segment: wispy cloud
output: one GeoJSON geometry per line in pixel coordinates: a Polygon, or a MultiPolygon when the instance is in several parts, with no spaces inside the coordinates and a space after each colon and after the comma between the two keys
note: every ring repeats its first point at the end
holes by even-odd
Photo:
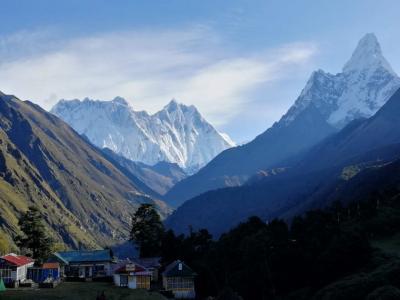
{"type": "Polygon", "coordinates": [[[315,45],[308,43],[295,43],[272,49],[264,49],[258,53],[238,54],[224,46],[224,42],[212,29],[202,26],[195,26],[184,30],[142,30],[110,33],[64,40],[56,37],[55,33],[49,31],[45,34],[24,32],[7,37],[0,37],[0,89],[7,93],[15,94],[23,99],[31,99],[48,110],[61,98],[67,99],[88,97],[100,99],[111,99],[118,95],[124,97],[138,110],[144,109],[153,112],[160,109],[170,98],[175,98],[184,103],[196,105],[211,122],[222,125],[238,112],[250,100],[248,95],[264,83],[277,81],[290,75],[293,70],[306,63],[312,58],[316,51],[315,45]]]}

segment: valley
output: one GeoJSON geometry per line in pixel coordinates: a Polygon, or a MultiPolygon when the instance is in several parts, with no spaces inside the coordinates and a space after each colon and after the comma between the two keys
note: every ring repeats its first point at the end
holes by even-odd
{"type": "MultiPolygon", "coordinates": [[[[13,45],[24,38],[0,39],[0,51],[6,58],[0,60],[0,69],[7,75],[0,93],[0,299],[28,299],[35,297],[46,299],[91,299],[106,291],[111,299],[177,299],[186,298],[203,300],[333,300],[352,299],[359,300],[400,299],[400,241],[400,78],[385,55],[375,33],[366,33],[356,44],[350,31],[338,40],[350,42],[352,49],[327,35],[319,41],[293,42],[243,56],[234,52],[251,46],[243,42],[237,49],[228,49],[216,32],[212,32],[210,22],[183,32],[157,30],[130,32],[114,31],[108,36],[80,37],[58,45],[49,43],[47,48],[27,47],[31,52],[22,57],[13,45]],[[264,127],[246,143],[235,143],[225,131],[236,137],[245,136],[260,124],[264,127]],[[24,97],[10,93],[20,80],[11,82],[16,69],[25,86],[18,89],[24,97]],[[43,72],[33,75],[37,65],[43,65],[43,72]],[[323,71],[337,68],[340,59],[342,68],[337,72],[323,71]],[[198,46],[205,39],[210,50],[198,46]],[[147,42],[146,37],[154,34],[158,36],[147,42]],[[32,92],[32,98],[25,97],[27,91],[32,92]],[[185,103],[174,99],[176,93],[185,103]]],[[[384,49],[394,66],[398,66],[392,45],[384,49]]],[[[382,45],[390,44],[388,35],[382,34],[382,45]]],[[[238,9],[235,21],[246,15],[238,9]]]]}

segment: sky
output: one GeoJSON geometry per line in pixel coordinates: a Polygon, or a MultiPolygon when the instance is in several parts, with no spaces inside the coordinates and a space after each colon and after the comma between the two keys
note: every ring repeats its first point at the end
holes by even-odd
{"type": "Polygon", "coordinates": [[[238,143],[250,141],[280,119],[297,98],[313,70],[321,69],[333,73],[339,72],[364,34],[372,31],[378,37],[385,56],[395,71],[400,72],[400,19],[398,15],[400,2],[396,0],[340,0],[334,1],[318,0],[218,0],[161,0],[155,1],[93,0],[1,0],[0,51],[0,91],[27,100],[31,100],[48,110],[60,99],[81,99],[88,97],[93,99],[110,100],[117,96],[124,97],[135,110],[146,110],[151,113],[158,111],[172,99],[188,105],[195,105],[206,119],[220,131],[228,134],[238,143]]]}

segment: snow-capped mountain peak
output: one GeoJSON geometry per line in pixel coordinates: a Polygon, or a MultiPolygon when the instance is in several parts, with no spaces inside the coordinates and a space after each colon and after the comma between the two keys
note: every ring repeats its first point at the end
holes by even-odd
{"type": "Polygon", "coordinates": [[[341,128],[356,118],[372,116],[389,98],[400,86],[400,79],[383,56],[380,44],[374,34],[370,33],[364,36],[359,42],[350,59],[344,66],[342,72],[334,75],[321,70],[313,72],[305,87],[293,105],[282,118],[280,123],[286,125],[290,124],[305,108],[312,103],[319,111],[329,124],[337,128],[341,128]]]}
{"type": "Polygon", "coordinates": [[[129,159],[153,165],[161,161],[177,163],[189,173],[195,172],[224,150],[235,145],[230,138],[220,133],[209,123],[205,120],[194,106],[187,106],[178,102],[173,98],[163,109],[152,115],[144,111],[134,111],[123,97],[117,97],[110,101],[93,100],[86,98],[82,101],[78,100],[62,100],[54,106],[51,112],[58,116],[68,123],[78,132],[87,136],[92,143],[100,147],[107,147],[129,159]]]}
{"type": "MultiPolygon", "coordinates": [[[[111,101],[114,103],[120,104],[125,106],[129,106],[128,102],[122,97],[118,96],[116,97],[111,101]]],[[[88,100],[90,101],[89,98],[88,100]]]]}
{"type": "Polygon", "coordinates": [[[173,100],[172,98],[168,104],[164,106],[164,109],[171,111],[178,109],[179,109],[180,106],[183,106],[183,104],[178,103],[176,99],[174,97],[173,100]]]}
{"type": "Polygon", "coordinates": [[[363,70],[370,69],[375,69],[381,67],[394,74],[395,74],[390,65],[384,57],[382,53],[381,47],[374,33],[368,33],[360,40],[349,61],[345,64],[343,68],[343,72],[346,73],[357,71],[359,72],[363,70]]]}

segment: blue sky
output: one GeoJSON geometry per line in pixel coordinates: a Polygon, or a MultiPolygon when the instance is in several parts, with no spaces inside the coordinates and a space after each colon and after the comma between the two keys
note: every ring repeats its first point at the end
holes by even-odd
{"type": "Polygon", "coordinates": [[[320,68],[333,73],[339,72],[359,40],[366,32],[374,32],[380,41],[385,56],[397,72],[400,68],[399,17],[400,2],[394,0],[370,1],[366,0],[310,1],[305,0],[255,1],[244,0],[216,1],[163,0],[155,1],[140,1],[38,0],[34,1],[2,0],[1,4],[0,49],[0,90],[34,101],[48,109],[60,98],[68,99],[88,97],[107,100],[117,96],[125,97],[135,109],[156,112],[172,98],[184,103],[196,105],[204,116],[220,130],[227,133],[237,142],[248,141],[266,129],[284,113],[294,101],[313,70],[320,68]]]}

